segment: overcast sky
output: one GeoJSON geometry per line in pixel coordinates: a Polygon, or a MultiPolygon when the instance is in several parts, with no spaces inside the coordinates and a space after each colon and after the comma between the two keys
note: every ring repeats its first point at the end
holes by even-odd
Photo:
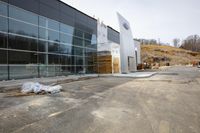
{"type": "Polygon", "coordinates": [[[119,30],[118,20],[116,15],[116,11],[120,13],[130,22],[133,33],[134,38],[156,39],[160,38],[161,42],[171,43],[173,38],[178,38],[183,39],[190,35],[196,34],[200,34],[200,0],[62,0],[66,3],[74,7],[91,16],[95,16],[95,18],[99,18],[100,20],[104,21],[105,24],[110,26],[117,30],[119,30]]]}

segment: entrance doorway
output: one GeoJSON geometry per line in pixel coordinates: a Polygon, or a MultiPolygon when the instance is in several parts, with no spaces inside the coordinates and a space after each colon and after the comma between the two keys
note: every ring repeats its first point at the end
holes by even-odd
{"type": "Polygon", "coordinates": [[[134,57],[128,56],[128,70],[131,71],[129,72],[134,71],[134,57]]]}

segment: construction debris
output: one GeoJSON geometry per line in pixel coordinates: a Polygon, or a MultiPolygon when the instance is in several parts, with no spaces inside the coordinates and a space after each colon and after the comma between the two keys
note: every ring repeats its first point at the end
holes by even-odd
{"type": "Polygon", "coordinates": [[[63,86],[58,85],[54,86],[49,86],[43,85],[37,82],[27,82],[23,84],[21,88],[21,92],[24,94],[35,92],[33,93],[38,94],[44,92],[53,94],[58,93],[61,91],[62,87],[63,86]]]}

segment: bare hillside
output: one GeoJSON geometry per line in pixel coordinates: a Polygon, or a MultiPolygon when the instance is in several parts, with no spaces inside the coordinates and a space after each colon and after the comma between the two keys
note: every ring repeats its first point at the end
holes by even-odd
{"type": "Polygon", "coordinates": [[[169,46],[165,46],[151,45],[141,45],[142,55],[142,61],[151,64],[159,63],[162,66],[167,64],[165,63],[170,63],[170,65],[182,65],[193,64],[200,61],[200,53],[194,52],[188,50],[180,49],[182,48],[177,48],[169,46]]]}

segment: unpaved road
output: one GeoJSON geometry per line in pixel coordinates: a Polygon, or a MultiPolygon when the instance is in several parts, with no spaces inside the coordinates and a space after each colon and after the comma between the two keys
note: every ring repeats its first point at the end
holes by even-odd
{"type": "Polygon", "coordinates": [[[9,95],[6,93],[0,93],[0,132],[3,133],[11,132],[18,133],[28,133],[32,132],[39,133],[200,133],[200,69],[189,67],[173,67],[162,71],[150,78],[139,79],[106,77],[93,79],[65,84],[63,84],[64,91],[59,94],[53,96],[47,95],[18,97],[9,95]]]}

